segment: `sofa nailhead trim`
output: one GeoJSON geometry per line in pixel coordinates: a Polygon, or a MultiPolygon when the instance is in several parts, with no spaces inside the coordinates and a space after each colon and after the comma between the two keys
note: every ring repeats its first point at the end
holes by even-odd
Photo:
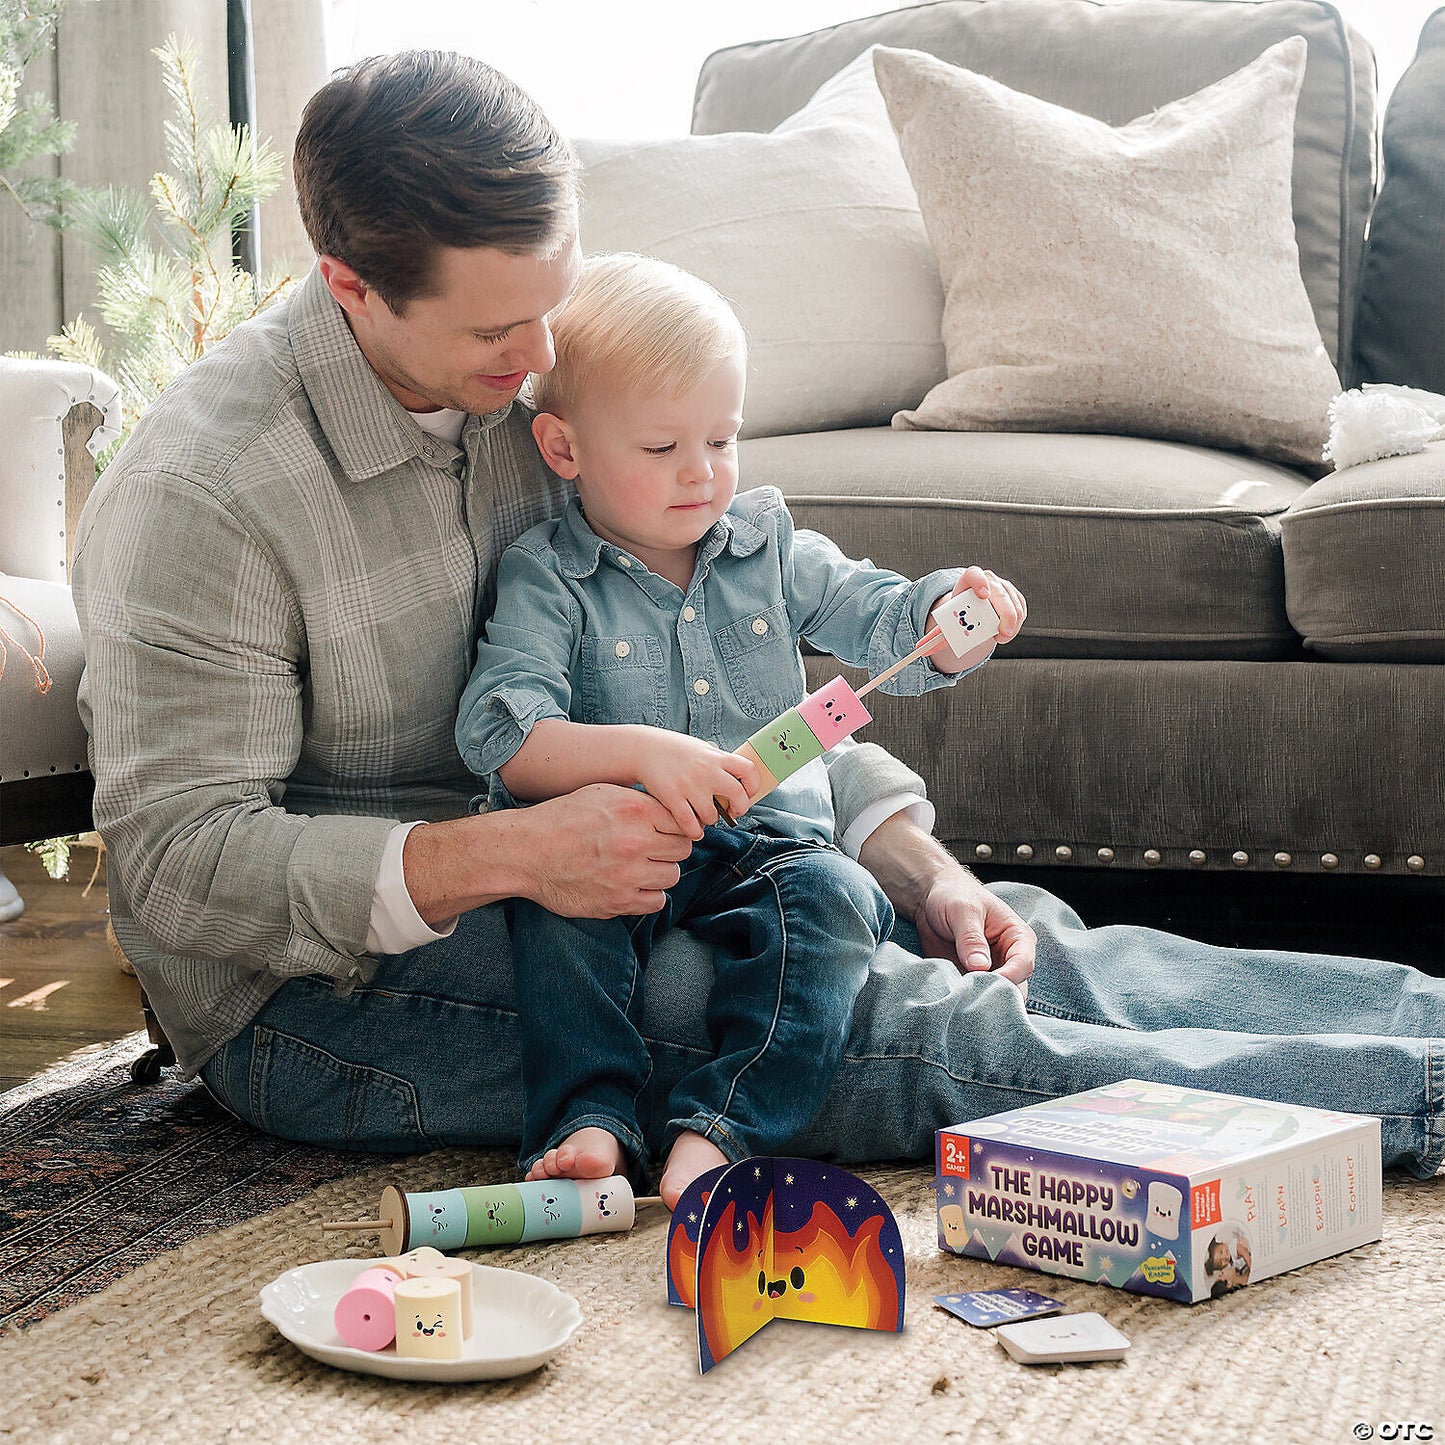
{"type": "Polygon", "coordinates": [[[993,849],[988,843],[980,843],[975,848],[975,854],[978,859],[986,861],[992,858],[993,854],[993,849]]]}
{"type": "Polygon", "coordinates": [[[1420,855],[1416,854],[1408,855],[1407,862],[1407,867],[1413,871],[1423,871],[1425,864],[1425,859],[1420,855]]]}
{"type": "Polygon", "coordinates": [[[1378,870],[1382,865],[1382,858],[1378,855],[1373,853],[1369,853],[1364,856],[1363,862],[1366,868],[1372,870],[1378,870]]]}
{"type": "Polygon", "coordinates": [[[1054,850],[1056,858],[1062,862],[1067,862],[1071,860],[1073,856],[1073,849],[1067,845],[1059,845],[1054,850]]]}
{"type": "Polygon", "coordinates": [[[1100,861],[1106,863],[1112,863],[1115,858],[1115,850],[1109,847],[1102,847],[1097,850],[1097,856],[1100,861]]]}
{"type": "Polygon", "coordinates": [[[1190,851],[1188,855],[1189,862],[1195,866],[1202,866],[1207,860],[1207,854],[1202,850],[1196,849],[1190,851]]]}
{"type": "Polygon", "coordinates": [[[1019,844],[1015,851],[1018,859],[1025,862],[1033,860],[1034,855],[1034,850],[1031,845],[1025,844],[1019,844]]]}
{"type": "Polygon", "coordinates": [[[1235,851],[1232,855],[1232,861],[1235,865],[1240,867],[1247,866],[1250,860],[1250,856],[1246,851],[1235,851]]]}
{"type": "Polygon", "coordinates": [[[1336,854],[1330,853],[1326,853],[1321,856],[1321,863],[1324,868],[1332,870],[1338,866],[1339,860],[1336,854]]]}
{"type": "Polygon", "coordinates": [[[1151,848],[1144,851],[1142,857],[1147,866],[1157,866],[1161,861],[1162,856],[1159,850],[1151,848]]]}
{"type": "Polygon", "coordinates": [[[1292,855],[1287,852],[1276,852],[1273,860],[1276,865],[1281,868],[1286,868],[1292,865],[1292,855]]]}

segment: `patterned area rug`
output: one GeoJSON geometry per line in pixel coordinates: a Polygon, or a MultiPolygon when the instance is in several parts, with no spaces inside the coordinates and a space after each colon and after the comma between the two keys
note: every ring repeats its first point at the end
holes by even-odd
{"type": "Polygon", "coordinates": [[[146,1048],[146,1036],[141,1032],[115,1043],[86,1049],[0,1097],[0,1333],[23,1328],[111,1284],[127,1272],[201,1234],[231,1226],[298,1199],[323,1182],[356,1172],[375,1161],[365,1156],[296,1145],[262,1134],[222,1110],[197,1081],[183,1082],[169,1076],[149,1089],[132,1084],[128,1066],[146,1048]]]}

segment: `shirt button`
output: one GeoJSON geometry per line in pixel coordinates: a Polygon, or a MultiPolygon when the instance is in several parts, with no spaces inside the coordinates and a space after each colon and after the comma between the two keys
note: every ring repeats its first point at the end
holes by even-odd
{"type": "Polygon", "coordinates": [[[632,559],[624,554],[618,554],[618,561],[621,566],[625,568],[631,568],[632,564],[632,559]]]}
{"type": "Polygon", "coordinates": [[[618,641],[615,646],[615,655],[619,658],[626,658],[630,652],[630,644],[625,641],[618,641]]]}
{"type": "Polygon", "coordinates": [[[700,696],[707,694],[710,689],[710,685],[705,678],[699,678],[694,682],[693,687],[694,692],[700,696]]]}
{"type": "Polygon", "coordinates": [[[766,634],[769,629],[769,625],[765,619],[758,617],[752,624],[752,631],[757,635],[761,636],[766,634]]]}
{"type": "Polygon", "coordinates": [[[696,618],[696,610],[690,605],[683,608],[681,616],[685,622],[693,622],[696,618]]]}

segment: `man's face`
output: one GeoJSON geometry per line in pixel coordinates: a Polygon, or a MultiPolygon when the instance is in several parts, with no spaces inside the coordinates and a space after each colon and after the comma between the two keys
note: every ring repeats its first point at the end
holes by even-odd
{"type": "Polygon", "coordinates": [[[343,302],[359,347],[398,401],[414,412],[444,407],[479,415],[497,411],[514,399],[529,373],[548,371],[555,362],[550,323],[575,286],[582,266],[576,232],[553,255],[515,255],[489,248],[438,248],[432,293],[409,302],[398,316],[371,290],[343,302]]]}

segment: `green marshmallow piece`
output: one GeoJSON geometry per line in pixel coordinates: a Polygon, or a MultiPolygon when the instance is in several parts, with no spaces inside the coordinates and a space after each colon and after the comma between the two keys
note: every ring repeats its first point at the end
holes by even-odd
{"type": "Polygon", "coordinates": [[[465,1247],[494,1246],[515,1243],[521,1239],[525,1223],[525,1214],[521,1192],[516,1185],[498,1185],[487,1187],[464,1188],[459,1191],[465,1200],[467,1211],[467,1230],[465,1247]]]}
{"type": "Polygon", "coordinates": [[[808,762],[822,755],[823,747],[795,707],[780,715],[770,724],[747,739],[777,781],[782,781],[808,762]]]}

